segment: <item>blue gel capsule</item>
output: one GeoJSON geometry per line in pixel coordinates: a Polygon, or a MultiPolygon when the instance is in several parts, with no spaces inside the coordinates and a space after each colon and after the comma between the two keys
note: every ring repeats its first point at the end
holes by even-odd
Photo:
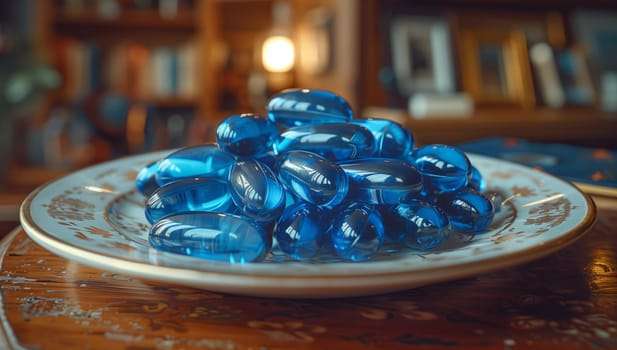
{"type": "MultiPolygon", "coordinates": [[[[508,197],[499,191],[487,191],[485,192],[481,192],[484,196],[490,200],[493,206],[495,215],[502,213],[502,209],[504,209],[504,203],[505,205],[508,201],[508,197]]],[[[494,216],[493,221],[495,218],[494,216]]]]}
{"type": "Polygon", "coordinates": [[[236,162],[231,171],[229,180],[232,199],[236,206],[241,210],[243,214],[257,221],[270,221],[278,218],[285,206],[286,200],[286,196],[285,191],[270,168],[261,162],[254,160],[245,160],[236,162]]]}
{"type": "Polygon", "coordinates": [[[330,123],[335,122],[342,123],[349,122],[353,117],[353,112],[347,101],[343,98],[333,93],[321,90],[299,89],[285,90],[275,95],[268,101],[266,109],[267,109],[268,118],[276,124],[286,128],[300,125],[330,123]]]}
{"type": "Polygon", "coordinates": [[[471,188],[477,191],[482,192],[486,190],[486,182],[483,177],[481,173],[476,167],[472,165],[471,170],[469,177],[468,184],[471,188]]]}
{"type": "Polygon", "coordinates": [[[303,200],[314,204],[328,207],[332,207],[342,202],[347,194],[349,184],[347,176],[343,170],[336,164],[314,153],[303,151],[291,151],[283,155],[280,159],[278,167],[278,176],[280,181],[287,190],[293,195],[303,200]]]}
{"type": "Polygon", "coordinates": [[[471,163],[465,154],[461,151],[451,146],[443,145],[428,145],[416,149],[411,153],[410,162],[422,175],[426,193],[433,196],[448,192],[453,192],[458,190],[467,185],[470,172],[471,172],[471,163]]]}
{"type": "Polygon", "coordinates": [[[253,159],[258,161],[266,165],[271,169],[275,169],[277,162],[277,156],[275,155],[273,150],[270,150],[265,153],[251,157],[243,157],[239,158],[240,160],[253,159]]]}
{"type": "Polygon", "coordinates": [[[443,243],[451,235],[451,228],[448,217],[437,207],[431,204],[417,200],[406,203],[401,203],[396,205],[383,213],[383,219],[386,233],[390,239],[396,243],[401,244],[411,249],[426,250],[434,249],[443,243]]]}
{"type": "Polygon", "coordinates": [[[178,212],[189,211],[204,211],[225,212],[233,210],[233,204],[227,181],[217,178],[192,178],[172,182],[164,185],[157,189],[148,199],[145,205],[145,214],[147,221],[151,224],[158,220],[164,216],[178,212]]]}
{"type": "Polygon", "coordinates": [[[366,157],[370,157],[374,151],[374,138],[370,131],[364,127],[359,125],[348,123],[326,123],[328,124],[311,125],[292,127],[283,132],[274,144],[275,154],[280,155],[286,152],[297,150],[302,150],[312,152],[334,161],[339,161],[366,157]]]}
{"type": "Polygon", "coordinates": [[[159,165],[159,161],[155,161],[150,163],[145,166],[137,173],[135,181],[135,185],[138,191],[143,195],[147,197],[151,195],[159,186],[156,180],[156,172],[159,165]]]}
{"type": "Polygon", "coordinates": [[[395,204],[399,202],[407,200],[417,195],[422,190],[422,178],[419,172],[412,166],[401,160],[377,158],[362,159],[342,162],[338,163],[339,165],[348,176],[350,180],[348,199],[352,201],[357,201],[375,204],[395,204]]]}
{"type": "Polygon", "coordinates": [[[375,157],[392,158],[402,159],[408,155],[414,147],[415,143],[411,132],[396,122],[384,119],[358,119],[351,122],[365,127],[372,133],[375,140],[375,157]]]}
{"type": "Polygon", "coordinates": [[[382,245],[384,240],[384,230],[381,215],[375,205],[360,203],[351,203],[348,207],[341,212],[334,220],[331,236],[333,246],[337,254],[345,259],[355,261],[365,261],[370,259],[378,252],[382,245]]]}
{"type": "Polygon", "coordinates": [[[286,201],[285,208],[286,208],[292,205],[297,202],[302,201],[302,200],[295,197],[291,192],[287,190],[286,193],[286,201]]]}
{"type": "Polygon", "coordinates": [[[216,140],[220,148],[238,156],[254,156],[263,154],[272,149],[272,145],[279,135],[279,131],[277,127],[273,122],[266,118],[255,114],[238,114],[229,116],[218,125],[216,132],[216,140]]]}
{"type": "Polygon", "coordinates": [[[492,222],[495,212],[492,201],[481,193],[471,189],[465,189],[458,192],[438,197],[438,204],[439,206],[449,218],[453,229],[461,232],[474,234],[484,232],[492,222]]]}
{"type": "Polygon", "coordinates": [[[162,218],[151,227],[149,234],[149,242],[154,248],[164,251],[216,261],[234,263],[240,263],[255,262],[263,260],[270,250],[272,245],[271,235],[267,234],[261,226],[244,217],[225,213],[203,212],[184,212],[170,215],[162,218]]]}
{"type": "Polygon", "coordinates": [[[274,234],[280,248],[285,254],[295,260],[306,260],[314,257],[318,255],[327,240],[327,235],[324,217],[326,209],[306,202],[296,202],[284,210],[275,227],[274,234]]]}
{"type": "Polygon", "coordinates": [[[182,148],[172,153],[163,159],[156,172],[156,176],[157,182],[161,185],[181,179],[197,177],[217,177],[226,179],[235,161],[235,157],[230,153],[222,150],[215,145],[210,144],[182,148]]]}

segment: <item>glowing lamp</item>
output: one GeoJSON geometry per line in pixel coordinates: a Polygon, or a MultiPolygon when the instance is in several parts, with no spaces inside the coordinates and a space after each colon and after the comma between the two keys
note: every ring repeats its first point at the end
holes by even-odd
{"type": "Polygon", "coordinates": [[[294,67],[295,51],[293,43],[291,39],[285,36],[275,35],[267,38],[264,42],[262,50],[262,60],[264,68],[269,72],[278,73],[288,72],[294,67]]]}

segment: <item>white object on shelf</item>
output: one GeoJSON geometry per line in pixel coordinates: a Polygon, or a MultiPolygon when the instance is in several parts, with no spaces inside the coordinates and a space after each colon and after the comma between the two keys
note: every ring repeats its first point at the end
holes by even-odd
{"type": "Polygon", "coordinates": [[[179,0],[159,0],[159,13],[162,18],[167,19],[171,19],[175,18],[178,13],[179,6],[178,1],[179,0]]]}
{"type": "Polygon", "coordinates": [[[472,114],[474,110],[474,105],[472,100],[468,94],[462,93],[456,94],[416,94],[410,97],[408,106],[409,112],[413,118],[438,117],[466,117],[472,114]]]}
{"type": "Polygon", "coordinates": [[[540,91],[544,102],[548,107],[555,108],[560,108],[566,103],[566,96],[563,88],[561,84],[553,51],[551,47],[546,43],[536,43],[530,49],[530,59],[538,80],[540,87],[540,91]]]}

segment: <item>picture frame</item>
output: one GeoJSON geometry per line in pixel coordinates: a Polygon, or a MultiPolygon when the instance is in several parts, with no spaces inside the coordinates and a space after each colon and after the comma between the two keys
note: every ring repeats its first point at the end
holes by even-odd
{"type": "Polygon", "coordinates": [[[451,52],[451,43],[449,33],[449,27],[446,20],[439,17],[417,16],[402,16],[394,19],[390,27],[390,42],[392,58],[392,67],[396,80],[397,89],[402,96],[409,96],[420,92],[433,93],[452,93],[455,89],[455,76],[451,52]]]}
{"type": "Polygon", "coordinates": [[[534,75],[538,94],[538,99],[537,104],[545,106],[549,108],[562,108],[566,102],[566,95],[560,79],[559,72],[557,66],[555,51],[547,42],[539,42],[529,46],[529,52],[530,60],[534,75]]]}
{"type": "Polygon", "coordinates": [[[521,31],[493,31],[482,28],[470,28],[461,31],[458,38],[459,60],[461,80],[463,90],[471,95],[476,105],[509,105],[527,108],[535,106],[535,95],[525,34],[521,31]]]}
{"type": "Polygon", "coordinates": [[[561,49],[566,47],[567,44],[566,35],[567,37],[563,14],[558,11],[539,11],[531,13],[527,11],[507,11],[487,10],[483,11],[471,10],[464,10],[449,14],[449,20],[452,22],[453,32],[459,32],[466,29],[507,32],[518,31],[524,34],[528,46],[538,43],[544,42],[549,44],[553,49],[561,49]]]}

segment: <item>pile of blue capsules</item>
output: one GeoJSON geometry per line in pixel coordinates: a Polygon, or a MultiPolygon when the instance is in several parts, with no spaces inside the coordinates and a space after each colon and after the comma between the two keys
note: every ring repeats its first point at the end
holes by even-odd
{"type": "Polygon", "coordinates": [[[385,243],[404,249],[430,250],[444,242],[453,231],[474,235],[486,231],[494,216],[494,204],[483,194],[484,180],[465,154],[454,147],[439,144],[416,147],[411,131],[392,121],[383,119],[355,119],[347,101],[333,93],[319,90],[296,89],[282,91],[270,99],[267,105],[267,118],[256,114],[231,115],[219,124],[216,131],[216,143],[182,148],[143,168],[136,177],[136,188],[146,197],[145,216],[150,224],[149,241],[157,249],[211,260],[240,263],[261,261],[276,248],[294,260],[318,259],[323,254],[333,254],[350,261],[365,261],[377,255],[385,243]]]}

